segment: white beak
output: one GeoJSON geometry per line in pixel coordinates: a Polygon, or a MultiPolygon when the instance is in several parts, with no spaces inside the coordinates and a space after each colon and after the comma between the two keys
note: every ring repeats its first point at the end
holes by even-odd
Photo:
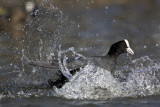
{"type": "Polygon", "coordinates": [[[126,51],[132,55],[134,55],[134,51],[129,47],[125,49],[127,50],[126,51]]]}

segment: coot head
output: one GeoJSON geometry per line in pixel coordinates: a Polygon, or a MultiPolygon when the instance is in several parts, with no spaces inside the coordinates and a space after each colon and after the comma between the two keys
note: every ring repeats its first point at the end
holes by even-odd
{"type": "Polygon", "coordinates": [[[111,56],[112,57],[117,57],[121,54],[124,53],[128,53],[132,55],[134,54],[134,52],[130,47],[130,45],[127,39],[124,39],[124,40],[114,43],[111,47],[107,55],[111,56]]]}

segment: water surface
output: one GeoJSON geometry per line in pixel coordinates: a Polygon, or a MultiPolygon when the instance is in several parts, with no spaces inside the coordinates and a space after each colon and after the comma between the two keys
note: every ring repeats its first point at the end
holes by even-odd
{"type": "MultiPolygon", "coordinates": [[[[30,17],[25,21],[24,35],[19,39],[13,39],[11,32],[4,33],[0,33],[0,78],[0,101],[2,106],[43,106],[81,106],[143,106],[159,106],[160,90],[159,57],[160,51],[159,47],[160,11],[159,2],[158,0],[154,0],[154,2],[149,3],[137,2],[139,3],[119,4],[111,4],[92,7],[91,2],[85,2],[80,6],[81,2],[77,1],[74,3],[66,2],[66,7],[64,5],[61,7],[49,1],[43,1],[39,7],[40,14],[34,18],[30,17]],[[53,70],[29,66],[26,62],[29,60],[38,60],[49,61],[53,52],[56,56],[59,51],[59,45],[61,45],[61,49],[64,50],[74,47],[74,52],[87,56],[100,55],[105,55],[112,44],[125,38],[129,40],[134,51],[135,51],[135,55],[131,56],[124,54],[118,58],[118,65],[115,71],[120,75],[128,80],[124,82],[120,82],[111,76],[110,71],[100,68],[95,65],[88,65],[73,77],[69,83],[68,83],[60,90],[55,88],[49,89],[42,85],[47,83],[48,78],[56,79],[55,71],[53,70]],[[48,9],[44,8],[45,3],[50,4],[48,9]]],[[[65,54],[68,55],[67,51],[65,54]]]]}

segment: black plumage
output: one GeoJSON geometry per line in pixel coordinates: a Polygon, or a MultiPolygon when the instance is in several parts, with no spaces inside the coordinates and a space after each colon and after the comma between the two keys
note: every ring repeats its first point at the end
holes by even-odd
{"type": "MultiPolygon", "coordinates": [[[[80,68],[83,68],[86,64],[87,66],[88,62],[93,64],[99,67],[106,69],[112,73],[113,75],[113,72],[112,72],[116,65],[116,62],[119,55],[123,53],[127,53],[127,52],[133,55],[134,53],[132,49],[130,48],[128,40],[124,39],[124,40],[114,43],[109,50],[109,52],[104,56],[95,56],[83,58],[75,59],[68,59],[67,61],[67,65],[66,65],[69,69],[73,69],[69,71],[73,76],[76,72],[80,71],[80,68]]],[[[31,65],[38,66],[48,68],[55,69],[59,69],[58,61],[54,60],[53,62],[42,62],[32,61],[28,63],[31,65]]],[[[54,86],[58,87],[56,88],[61,88],[66,82],[70,82],[69,81],[63,74],[64,73],[60,73],[59,77],[56,81],[48,80],[48,84],[49,83],[51,87],[54,86]]]]}

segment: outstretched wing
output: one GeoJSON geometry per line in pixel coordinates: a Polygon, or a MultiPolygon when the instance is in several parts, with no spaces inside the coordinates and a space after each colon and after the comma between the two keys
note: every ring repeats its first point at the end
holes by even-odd
{"type": "MultiPolygon", "coordinates": [[[[73,69],[85,66],[87,63],[88,62],[84,59],[67,59],[65,63],[65,65],[62,59],[61,63],[69,69],[73,69]]],[[[32,61],[28,62],[29,65],[41,67],[53,69],[59,69],[59,64],[57,60],[53,60],[53,62],[46,62],[36,61],[32,61]]]]}
{"type": "Polygon", "coordinates": [[[35,61],[31,61],[27,63],[29,64],[29,65],[41,67],[53,69],[59,69],[58,63],[45,62],[35,61]]]}

